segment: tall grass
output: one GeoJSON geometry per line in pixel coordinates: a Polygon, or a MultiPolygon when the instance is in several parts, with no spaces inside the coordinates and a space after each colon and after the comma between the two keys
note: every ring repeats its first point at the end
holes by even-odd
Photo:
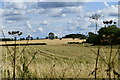
{"type": "MultiPolygon", "coordinates": [[[[27,57],[26,59],[27,56],[23,56],[27,53],[24,53],[24,52],[27,47],[28,46],[24,46],[22,50],[21,49],[21,52],[19,48],[21,47],[17,47],[16,44],[17,37],[14,37],[15,41],[14,45],[15,44],[13,47],[11,47],[7,46],[7,41],[5,41],[6,47],[5,45],[6,49],[6,50],[5,54],[6,53],[5,55],[4,52],[2,57],[3,57],[2,61],[4,62],[3,71],[2,69],[3,78],[13,78],[11,79],[16,80],[17,77],[23,78],[23,79],[27,77],[29,77],[31,76],[28,76],[29,72],[29,69],[28,68],[32,61],[33,61],[36,54],[36,52],[34,52],[30,60],[29,61],[27,60],[26,62],[27,57]],[[12,67],[13,70],[11,70],[12,67]]],[[[2,32],[2,33],[5,39],[5,35],[3,31],[2,32]]],[[[26,44],[28,44],[29,40],[27,40],[26,44]]]]}
{"type": "MultiPolygon", "coordinates": [[[[97,54],[95,51],[94,51],[89,47],[90,50],[95,53],[97,57],[96,58],[95,68],[93,72],[92,71],[92,75],[94,71],[95,73],[95,80],[97,80],[97,70],[99,69],[97,65],[98,65],[99,58],[98,60],[99,56],[101,60],[103,60],[105,66],[106,64],[107,68],[105,71],[107,73],[109,80],[111,80],[111,78],[116,78],[116,75],[118,79],[120,76],[120,74],[117,72],[119,71],[117,71],[119,67],[114,64],[116,63],[115,60],[117,54],[119,58],[119,56],[120,50],[119,52],[120,46],[118,46],[118,50],[114,53],[113,50],[113,45],[112,44],[113,38],[112,36],[109,40],[109,44],[111,44],[107,46],[109,46],[109,55],[103,55],[106,56],[105,58],[101,56],[100,52],[101,44],[98,48],[97,54]],[[115,67],[117,67],[117,70],[116,69],[115,67]],[[108,57],[108,61],[107,58],[106,57],[108,57]],[[114,56],[112,55],[114,54],[114,56]],[[113,72],[113,76],[112,74],[113,72]]],[[[105,68],[104,66],[103,68],[105,68]]],[[[119,60],[118,59],[118,61],[119,61],[119,60]]],[[[119,65],[119,64],[118,63],[118,65],[119,65]]]]}
{"type": "MultiPolygon", "coordinates": [[[[85,53],[81,54],[83,53],[74,54],[76,53],[70,53],[66,50],[67,51],[64,51],[64,56],[61,52],[59,55],[60,48],[58,52],[57,54],[57,51],[53,51],[53,50],[46,46],[28,46],[23,53],[24,58],[19,58],[16,60],[21,62],[19,64],[15,65],[22,68],[24,65],[24,68],[23,70],[16,69],[19,70],[24,71],[24,73],[22,72],[17,72],[22,74],[26,73],[28,75],[23,75],[23,77],[27,77],[32,76],[30,77],[45,78],[78,78],[94,78],[95,71],[94,73],[93,71],[93,75],[91,70],[93,69],[95,64],[94,60],[96,60],[97,48],[89,47],[96,52],[94,55],[90,49],[87,54],[85,53]],[[27,64],[22,65],[23,63],[27,63],[28,61],[32,60],[32,57],[34,52],[37,52],[35,57],[34,58],[34,59],[28,67],[27,66],[27,64]],[[26,66],[28,69],[29,70],[28,72],[26,68],[26,71],[24,70],[26,66]],[[49,51],[46,50],[49,48],[49,51]],[[72,57],[67,57],[67,56],[71,56],[72,57]],[[77,55],[79,56],[76,56],[77,55]],[[24,62],[25,61],[27,62],[24,62]]],[[[101,49],[105,47],[101,47],[98,61],[97,66],[97,74],[96,72],[97,77],[95,78],[102,78],[102,75],[105,78],[109,78],[107,77],[108,61],[109,61],[107,56],[109,55],[107,54],[103,55],[101,49]],[[101,68],[101,62],[103,66],[101,68]],[[103,71],[100,71],[101,70],[103,71]]],[[[117,73],[117,61],[115,56],[114,54],[114,59],[112,58],[115,64],[115,70],[117,73]]],[[[61,46],[61,49],[63,47],[63,48],[67,47],[67,46],[61,46]]],[[[21,77],[21,75],[17,75],[16,77],[21,77]]],[[[68,46],[69,47],[67,48],[72,48],[72,46],[68,46]]],[[[53,47],[52,45],[53,49],[55,49],[54,45],[53,47]]],[[[118,52],[116,50],[113,51],[116,52],[114,51],[118,52]]],[[[63,49],[61,50],[65,50],[66,49],[63,49]]],[[[79,49],[79,47],[76,48],[79,49]]],[[[87,47],[84,48],[87,49],[87,47]]],[[[106,52],[108,50],[107,48],[106,52]]],[[[115,53],[117,54],[119,53],[115,53]]],[[[84,52],[84,49],[83,50],[84,52]]],[[[113,79],[113,76],[112,77],[113,79]]]]}

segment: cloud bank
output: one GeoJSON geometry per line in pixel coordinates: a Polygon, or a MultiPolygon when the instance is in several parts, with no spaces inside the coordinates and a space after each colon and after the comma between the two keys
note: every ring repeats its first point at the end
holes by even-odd
{"type": "MultiPolygon", "coordinates": [[[[115,21],[118,21],[118,5],[110,5],[106,2],[102,3],[106,6],[106,8],[100,9],[93,11],[89,12],[88,9],[87,11],[83,2],[72,2],[74,3],[68,2],[4,2],[3,4],[3,8],[0,9],[1,12],[0,13],[1,14],[0,19],[2,23],[0,28],[5,31],[8,32],[6,31],[19,30],[23,32],[22,38],[28,35],[29,34],[33,36],[34,37],[45,37],[47,36],[49,32],[54,32],[57,36],[61,37],[67,34],[72,33],[79,33],[86,34],[90,31],[95,32],[95,21],[91,19],[90,18],[91,15],[96,13],[101,15],[101,17],[98,22],[98,29],[104,26],[102,22],[104,21],[102,20],[109,20],[111,19],[115,21]]],[[[7,34],[5,35],[8,36],[7,34]]]]}

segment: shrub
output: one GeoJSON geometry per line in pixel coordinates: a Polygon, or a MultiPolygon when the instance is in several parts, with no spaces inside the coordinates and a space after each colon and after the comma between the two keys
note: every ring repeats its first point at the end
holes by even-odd
{"type": "Polygon", "coordinates": [[[68,44],[82,44],[79,42],[68,42],[68,44]]]}

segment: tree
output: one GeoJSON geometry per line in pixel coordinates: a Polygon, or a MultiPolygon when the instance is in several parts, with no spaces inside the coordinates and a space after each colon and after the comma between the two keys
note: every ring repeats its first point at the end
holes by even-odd
{"type": "Polygon", "coordinates": [[[71,38],[76,39],[74,38],[86,39],[86,36],[82,34],[68,34],[67,36],[66,34],[64,38],[71,38]]]}
{"type": "Polygon", "coordinates": [[[58,39],[58,36],[55,36],[55,39],[58,39]]]}
{"type": "Polygon", "coordinates": [[[62,38],[59,39],[62,40],[62,38]]]}
{"type": "Polygon", "coordinates": [[[89,37],[88,37],[86,42],[96,44],[101,44],[105,45],[112,44],[120,44],[120,27],[119,29],[116,25],[112,25],[107,27],[106,26],[102,28],[99,29],[98,34],[95,34],[91,32],[89,32],[89,37]]]}
{"type": "Polygon", "coordinates": [[[29,40],[28,36],[27,38],[26,36],[26,40],[29,40]]]}
{"type": "Polygon", "coordinates": [[[26,38],[26,40],[31,40],[32,39],[31,35],[28,35],[26,38]]]}
{"type": "Polygon", "coordinates": [[[54,39],[55,38],[55,34],[51,32],[48,34],[49,38],[50,39],[54,39]]]}
{"type": "Polygon", "coordinates": [[[72,35],[73,41],[75,39],[75,35],[72,35]]]}
{"type": "Polygon", "coordinates": [[[88,34],[89,36],[86,41],[88,43],[93,43],[95,46],[97,44],[98,45],[100,41],[99,40],[99,36],[98,35],[93,33],[94,32],[89,32],[88,34]]]}
{"type": "Polygon", "coordinates": [[[31,37],[31,40],[33,40],[33,37],[31,37]]]}
{"type": "Polygon", "coordinates": [[[28,39],[29,38],[32,36],[28,35],[28,39]]]}
{"type": "Polygon", "coordinates": [[[103,41],[103,42],[106,41],[108,42],[106,43],[112,44],[110,43],[115,44],[120,44],[120,39],[119,41],[120,37],[120,28],[119,28],[115,25],[110,25],[112,26],[104,27],[102,28],[98,31],[99,35],[103,41]]]}
{"type": "Polygon", "coordinates": [[[23,40],[23,38],[20,38],[20,40],[23,40]]]}
{"type": "Polygon", "coordinates": [[[111,25],[111,26],[101,28],[101,30],[100,28],[98,32],[99,34],[99,35],[103,36],[101,35],[110,36],[113,34],[119,36],[120,36],[119,32],[120,34],[120,29],[115,25],[111,25]]]}
{"type": "Polygon", "coordinates": [[[39,39],[39,37],[36,37],[36,39],[39,39]]]}
{"type": "Polygon", "coordinates": [[[48,39],[48,37],[45,38],[48,39]]]}

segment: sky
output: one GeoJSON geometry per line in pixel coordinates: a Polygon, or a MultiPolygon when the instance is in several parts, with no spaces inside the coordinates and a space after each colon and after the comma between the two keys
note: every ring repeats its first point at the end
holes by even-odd
{"type": "MultiPolygon", "coordinates": [[[[21,31],[23,34],[19,37],[25,37],[28,35],[30,35],[35,38],[37,37],[44,38],[49,35],[47,34],[50,32],[56,33],[55,34],[56,36],[61,37],[65,36],[67,34],[78,33],[87,35],[88,32],[95,32],[95,20],[89,18],[94,14],[98,14],[101,15],[97,23],[98,23],[98,29],[102,27],[104,27],[103,21],[110,20],[114,20],[112,21],[118,22],[118,2],[0,2],[0,30],[3,30],[5,34],[6,37],[10,37],[12,36],[8,35],[8,31],[21,31]]],[[[3,37],[1,31],[0,33],[0,37],[3,37]]],[[[118,23],[117,24],[118,26],[118,23]]]]}

